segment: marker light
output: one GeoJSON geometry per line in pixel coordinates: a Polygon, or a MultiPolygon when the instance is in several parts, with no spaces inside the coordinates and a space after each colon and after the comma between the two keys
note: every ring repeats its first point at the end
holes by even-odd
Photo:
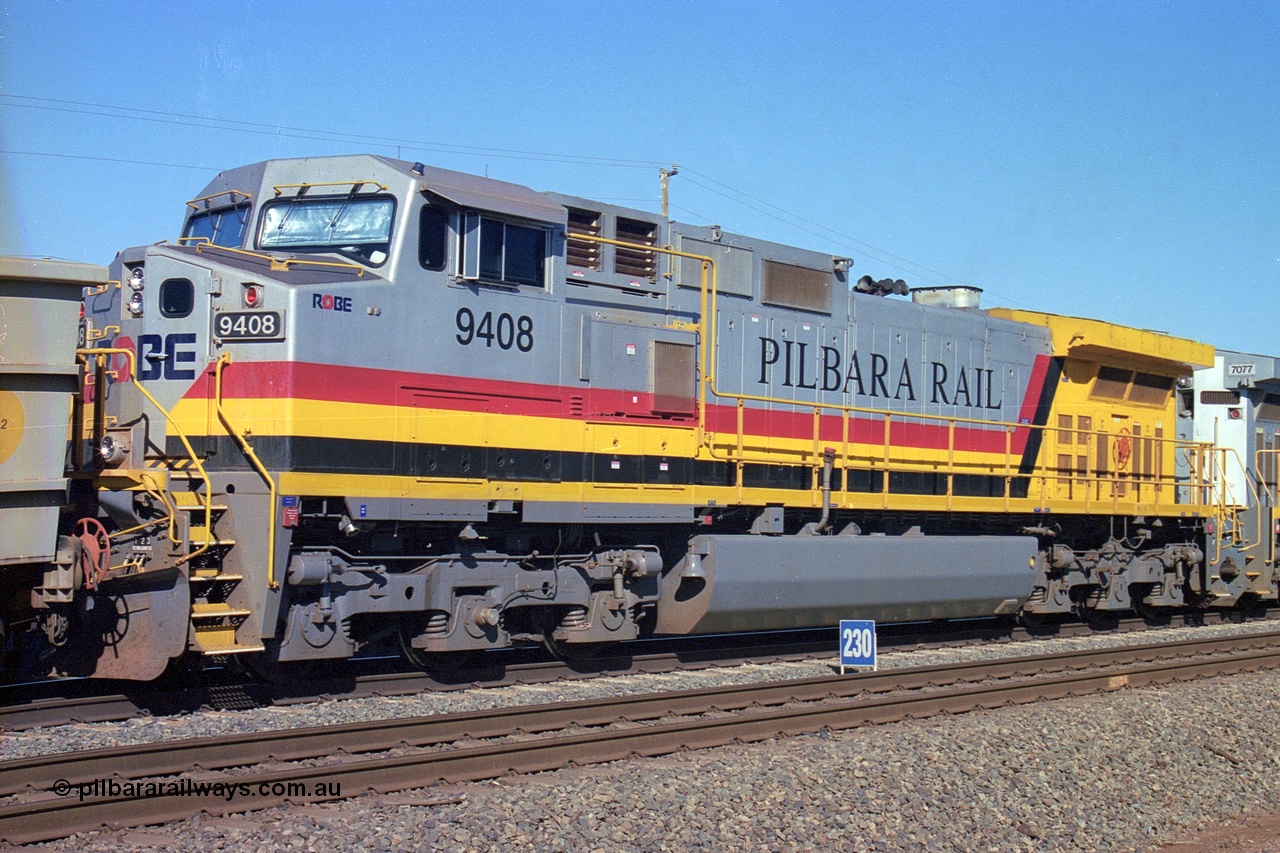
{"type": "Polygon", "coordinates": [[[243,303],[246,308],[259,308],[263,300],[262,289],[260,285],[250,284],[247,283],[243,285],[243,303]]]}

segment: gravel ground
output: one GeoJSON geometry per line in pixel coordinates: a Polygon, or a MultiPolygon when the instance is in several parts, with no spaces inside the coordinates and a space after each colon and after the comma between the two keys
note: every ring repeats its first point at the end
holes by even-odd
{"type": "MultiPolygon", "coordinates": [[[[36,848],[61,851],[138,850],[172,847],[207,850],[357,850],[666,851],[700,850],[1153,851],[1174,840],[1201,837],[1199,844],[1168,850],[1280,851],[1273,835],[1230,837],[1214,824],[1243,824],[1280,811],[1280,671],[1176,685],[745,745],[384,796],[368,794],[345,802],[275,809],[227,818],[205,816],[167,827],[85,834],[36,848]]],[[[677,675],[635,676],[389,700],[354,700],[293,709],[211,714],[13,734],[0,739],[0,757],[239,730],[476,708],[830,673],[831,660],[763,667],[738,667],[677,675]]],[[[1270,629],[1270,623],[883,655],[882,667],[913,666],[959,659],[1041,653],[1064,646],[1081,648],[1270,629]]]]}

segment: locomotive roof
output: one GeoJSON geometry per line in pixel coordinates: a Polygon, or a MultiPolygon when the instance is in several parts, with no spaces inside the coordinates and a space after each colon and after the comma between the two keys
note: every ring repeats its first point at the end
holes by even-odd
{"type": "Polygon", "coordinates": [[[1104,321],[1018,309],[991,308],[989,315],[1051,328],[1055,356],[1114,357],[1173,364],[1185,369],[1213,365],[1214,351],[1213,346],[1159,332],[1128,327],[1104,321]]]}
{"type": "Polygon", "coordinates": [[[564,224],[567,216],[564,207],[544,194],[518,184],[376,155],[360,154],[309,158],[284,158],[259,162],[220,173],[201,193],[202,198],[233,190],[249,193],[248,187],[262,183],[288,185],[299,175],[306,174],[308,183],[316,183],[370,180],[385,183],[415,182],[420,190],[428,191],[464,208],[496,211],[545,223],[564,224]]]}
{"type": "Polygon", "coordinates": [[[513,215],[544,222],[564,224],[567,215],[564,207],[544,195],[522,185],[399,160],[377,157],[393,167],[419,179],[423,188],[462,207],[501,211],[513,215]]]}
{"type": "Polygon", "coordinates": [[[1224,381],[1229,380],[1228,387],[1268,386],[1266,390],[1275,390],[1275,386],[1280,386],[1280,358],[1256,354],[1218,349],[1217,353],[1223,360],[1224,381]],[[1246,370],[1238,369],[1245,366],[1246,370]]]}

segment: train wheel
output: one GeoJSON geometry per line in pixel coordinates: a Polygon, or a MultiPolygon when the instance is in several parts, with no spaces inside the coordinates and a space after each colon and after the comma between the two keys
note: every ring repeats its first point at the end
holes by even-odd
{"type": "Polygon", "coordinates": [[[1171,621],[1171,615],[1169,609],[1149,604],[1140,599],[1136,598],[1132,601],[1133,612],[1146,624],[1152,626],[1168,625],[1171,621]]]}
{"type": "Polygon", "coordinates": [[[1059,618],[1056,614],[1035,613],[1024,611],[1020,611],[1017,616],[1018,623],[1030,633],[1049,633],[1057,630],[1059,618]]]}
{"type": "Polygon", "coordinates": [[[410,619],[401,622],[398,637],[402,656],[412,666],[427,673],[438,680],[449,680],[451,676],[462,670],[474,653],[467,651],[441,652],[428,652],[413,646],[412,641],[420,632],[420,627],[415,620],[410,619]]]}
{"type": "Polygon", "coordinates": [[[1118,611],[1104,610],[1082,607],[1078,608],[1077,614],[1081,621],[1093,631],[1103,632],[1118,629],[1120,621],[1120,615],[1118,611]]]}
{"type": "Polygon", "coordinates": [[[206,660],[203,655],[189,651],[170,660],[165,670],[157,680],[157,684],[167,687],[178,689],[189,689],[200,688],[205,685],[205,666],[206,660]]]}
{"type": "Polygon", "coordinates": [[[565,628],[578,628],[586,625],[587,612],[585,607],[576,606],[563,611],[554,610],[544,614],[541,627],[542,644],[544,648],[553,658],[568,663],[582,663],[603,657],[608,649],[613,648],[614,644],[602,642],[586,642],[570,643],[556,637],[556,631],[565,628]]]}
{"type": "Polygon", "coordinates": [[[1173,622],[1173,608],[1148,604],[1136,598],[1133,602],[1133,608],[1136,615],[1148,625],[1155,627],[1168,626],[1173,622]]]}
{"type": "Polygon", "coordinates": [[[1168,626],[1172,620],[1172,612],[1170,608],[1150,604],[1145,601],[1145,597],[1151,593],[1154,584],[1134,584],[1130,589],[1130,599],[1133,612],[1149,626],[1168,626]]]}
{"type": "Polygon", "coordinates": [[[584,643],[568,643],[555,639],[553,635],[548,632],[543,635],[543,646],[551,656],[566,663],[583,663],[619,655],[616,644],[606,642],[584,643]]]}
{"type": "Polygon", "coordinates": [[[263,653],[246,655],[238,655],[233,658],[234,663],[251,678],[261,682],[284,685],[305,683],[317,672],[319,662],[306,660],[281,662],[263,653]]]}
{"type": "Polygon", "coordinates": [[[1224,620],[1233,623],[1243,623],[1263,615],[1265,608],[1260,606],[1260,602],[1254,594],[1246,593],[1239,598],[1234,607],[1224,612],[1224,620]]]}

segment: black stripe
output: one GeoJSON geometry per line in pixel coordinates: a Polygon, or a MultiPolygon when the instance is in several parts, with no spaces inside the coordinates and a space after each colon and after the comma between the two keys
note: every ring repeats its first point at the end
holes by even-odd
{"type": "MultiPolygon", "coordinates": [[[[253,448],[267,470],[325,474],[355,474],[456,479],[487,479],[499,481],[734,486],[734,464],[726,462],[682,458],[430,444],[411,445],[365,440],[300,437],[254,437],[253,448]]],[[[812,466],[748,463],[743,465],[743,484],[745,488],[809,491],[819,483],[812,466]]],[[[234,441],[228,435],[193,439],[193,446],[212,449],[204,467],[210,471],[253,471],[234,441]]],[[[890,493],[902,495],[946,495],[946,473],[891,472],[890,493]]],[[[957,496],[1004,497],[1004,477],[984,475],[955,475],[952,488],[957,496]]],[[[883,488],[883,471],[849,470],[848,491],[852,493],[880,493],[883,488]]],[[[181,442],[170,437],[166,449],[172,456],[183,456],[181,442]]],[[[1026,496],[1025,478],[1014,479],[1014,497],[1026,496]]],[[[833,471],[832,490],[842,491],[844,471],[833,471]]]]}
{"type": "Polygon", "coordinates": [[[1026,497],[1029,476],[1034,473],[1046,430],[1058,387],[1061,381],[1065,361],[1064,357],[1052,357],[1050,361],[1032,419],[1032,428],[1018,469],[1021,477],[1014,481],[1021,484],[1021,494],[1014,492],[1013,497],[1026,497]]]}

